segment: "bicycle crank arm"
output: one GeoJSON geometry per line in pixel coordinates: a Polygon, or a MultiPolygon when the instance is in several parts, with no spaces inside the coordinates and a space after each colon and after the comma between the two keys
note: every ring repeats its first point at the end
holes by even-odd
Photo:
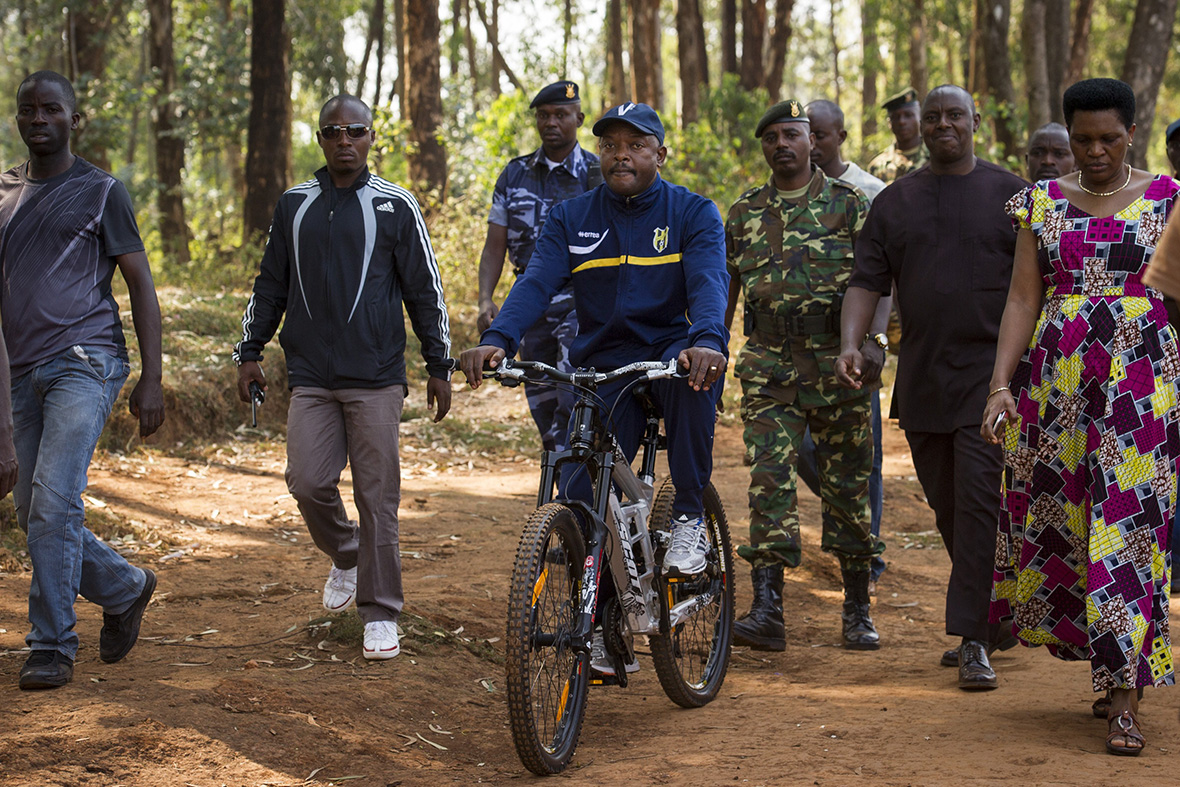
{"type": "Polygon", "coordinates": [[[718,595],[716,589],[711,590],[683,601],[677,604],[669,610],[668,618],[670,627],[674,628],[695,615],[714,601],[718,595]]]}

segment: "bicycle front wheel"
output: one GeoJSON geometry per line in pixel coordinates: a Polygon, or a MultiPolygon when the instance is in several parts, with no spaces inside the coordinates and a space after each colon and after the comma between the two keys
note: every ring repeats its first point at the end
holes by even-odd
{"type": "Polygon", "coordinates": [[[523,764],[536,775],[553,775],[563,770],[573,758],[585,711],[589,674],[588,656],[573,651],[570,641],[579,611],[585,544],[573,514],[567,507],[551,502],[537,509],[528,519],[517,550],[509,599],[506,651],[506,675],[510,723],[516,749],[523,764]]]}
{"type": "MultiPolygon", "coordinates": [[[[734,604],[731,538],[724,510],[715,488],[710,484],[704,492],[704,516],[708,533],[707,566],[704,572],[688,580],[659,581],[662,627],[667,631],[649,638],[656,673],[666,694],[675,703],[685,708],[701,707],[714,699],[722,685],[729,664],[734,604]]],[[[670,527],[674,486],[666,479],[655,498],[651,519],[653,529],[666,529],[670,527]]]]}

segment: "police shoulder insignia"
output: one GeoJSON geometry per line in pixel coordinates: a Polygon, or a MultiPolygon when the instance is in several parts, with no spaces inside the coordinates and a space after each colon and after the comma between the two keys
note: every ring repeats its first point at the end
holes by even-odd
{"type": "Polygon", "coordinates": [[[663,252],[666,248],[668,244],[668,239],[670,227],[667,226],[663,228],[658,228],[654,229],[653,246],[657,253],[663,252]]]}

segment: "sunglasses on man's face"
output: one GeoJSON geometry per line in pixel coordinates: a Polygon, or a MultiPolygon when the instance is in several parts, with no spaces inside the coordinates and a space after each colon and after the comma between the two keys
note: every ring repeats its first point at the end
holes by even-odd
{"type": "Polygon", "coordinates": [[[321,126],[319,132],[322,138],[326,140],[336,140],[342,131],[351,139],[359,139],[365,136],[371,129],[367,126],[362,124],[334,125],[321,126]]]}

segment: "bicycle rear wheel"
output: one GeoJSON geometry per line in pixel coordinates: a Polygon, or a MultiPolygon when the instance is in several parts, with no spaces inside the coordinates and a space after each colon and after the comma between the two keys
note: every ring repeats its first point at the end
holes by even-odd
{"type": "Polygon", "coordinates": [[[516,749],[523,764],[536,775],[556,774],[564,769],[573,757],[584,715],[589,675],[588,656],[577,654],[570,645],[579,610],[585,544],[572,512],[563,505],[549,503],[537,509],[528,519],[517,550],[509,599],[506,651],[506,673],[510,724],[516,749]]]}
{"type": "MultiPolygon", "coordinates": [[[[674,703],[687,708],[703,706],[715,698],[723,682],[729,664],[734,604],[732,579],[733,573],[731,541],[724,509],[715,489],[711,483],[704,492],[705,519],[708,532],[707,568],[703,573],[689,580],[659,580],[661,627],[665,632],[649,638],[656,673],[666,694],[674,703]],[[679,624],[669,625],[669,615],[679,607],[684,612],[679,624]]],[[[674,490],[670,480],[665,480],[655,499],[650,522],[653,530],[670,528],[674,490]]]]}

